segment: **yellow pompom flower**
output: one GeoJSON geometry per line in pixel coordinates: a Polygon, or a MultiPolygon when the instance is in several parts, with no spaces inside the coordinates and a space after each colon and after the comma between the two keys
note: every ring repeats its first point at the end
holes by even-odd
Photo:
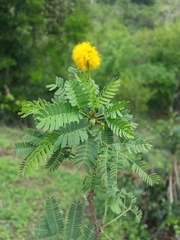
{"type": "Polygon", "coordinates": [[[78,67],[80,69],[84,71],[88,70],[86,69],[91,70],[97,68],[100,64],[100,55],[99,53],[94,46],[90,46],[92,45],[88,42],[83,42],[75,46],[72,53],[72,57],[75,63],[78,67]]]}

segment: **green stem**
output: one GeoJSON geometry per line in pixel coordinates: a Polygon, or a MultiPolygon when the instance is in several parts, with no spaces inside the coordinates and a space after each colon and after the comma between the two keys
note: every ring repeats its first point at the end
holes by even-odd
{"type": "Polygon", "coordinates": [[[104,225],[103,228],[107,227],[109,225],[115,221],[116,221],[130,210],[131,210],[131,207],[130,207],[127,209],[121,214],[120,215],[113,219],[109,222],[104,225]]]}
{"type": "Polygon", "coordinates": [[[106,204],[104,213],[103,217],[102,226],[101,224],[102,228],[105,224],[105,221],[107,213],[107,206],[106,204]]]}
{"type": "Polygon", "coordinates": [[[87,62],[87,70],[88,76],[88,80],[90,80],[90,73],[89,62],[87,62]]]}
{"type": "Polygon", "coordinates": [[[113,240],[105,233],[102,229],[102,233],[110,240],[113,240]]]}

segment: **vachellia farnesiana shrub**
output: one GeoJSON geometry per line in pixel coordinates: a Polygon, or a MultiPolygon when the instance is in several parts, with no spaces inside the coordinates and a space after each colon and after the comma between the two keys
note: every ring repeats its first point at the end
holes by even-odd
{"type": "Polygon", "coordinates": [[[27,240],[44,239],[49,239],[53,240],[60,239],[74,239],[89,240],[99,239],[100,235],[104,234],[104,229],[107,226],[116,222],[129,211],[135,215],[135,221],[139,222],[142,214],[136,205],[136,199],[131,192],[126,192],[125,189],[118,189],[118,174],[125,169],[131,169],[141,177],[147,184],[152,185],[158,183],[158,177],[156,173],[148,174],[148,167],[146,163],[137,158],[136,154],[148,151],[151,147],[149,142],[136,135],[134,131],[137,126],[132,120],[132,116],[125,107],[127,101],[119,101],[114,103],[111,101],[117,92],[120,85],[120,79],[114,79],[101,91],[90,75],[90,71],[100,65],[100,56],[97,50],[87,42],[76,45],[73,50],[72,57],[78,68],[69,67],[69,80],[65,80],[59,77],[56,78],[56,82],[47,86],[50,91],[54,91],[54,96],[51,102],[41,99],[35,100],[24,105],[20,113],[23,118],[32,115],[35,121],[36,129],[29,128],[25,130],[24,141],[16,143],[17,151],[17,155],[25,157],[20,168],[22,174],[27,177],[33,174],[40,164],[45,163],[45,168],[51,171],[58,170],[61,163],[68,160],[79,167],[85,169],[85,176],[82,182],[82,189],[89,204],[92,220],[87,226],[82,226],[82,204],[79,202],[73,202],[65,220],[63,218],[55,198],[51,197],[46,200],[46,211],[41,222],[35,227],[33,236],[27,238],[27,240]],[[100,222],[97,218],[94,208],[94,195],[99,189],[103,189],[105,193],[104,204],[104,213],[100,222]],[[108,222],[106,216],[109,208],[116,214],[115,218],[108,222]]]}

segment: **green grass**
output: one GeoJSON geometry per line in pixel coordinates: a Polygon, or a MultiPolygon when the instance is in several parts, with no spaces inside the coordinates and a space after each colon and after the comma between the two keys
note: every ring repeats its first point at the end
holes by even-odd
{"type": "MultiPolygon", "coordinates": [[[[83,172],[77,172],[73,166],[69,163],[64,164],[55,172],[51,173],[42,166],[36,172],[33,177],[26,178],[19,174],[19,169],[22,159],[16,157],[15,142],[21,141],[24,134],[22,130],[5,127],[1,127],[0,130],[1,134],[0,143],[0,211],[0,240],[21,240],[31,235],[33,231],[33,227],[39,222],[40,216],[45,208],[45,201],[47,197],[55,196],[64,215],[71,204],[73,200],[79,200],[82,196],[80,192],[83,176],[83,172]]],[[[106,233],[113,239],[123,239],[127,232],[130,240],[142,240],[150,239],[151,233],[147,227],[143,222],[139,225],[134,223],[134,216],[127,215],[122,221],[120,226],[115,224],[106,228],[106,233]]],[[[149,162],[150,165],[161,168],[164,166],[165,159],[162,153],[153,149],[148,155],[144,155],[145,161],[149,162]]],[[[140,184],[132,179],[127,178],[124,176],[120,181],[120,188],[125,187],[127,191],[133,190],[136,196],[140,195],[144,190],[140,184]]],[[[95,201],[95,207],[98,218],[102,218],[103,209],[104,195],[99,191],[96,196],[95,201]]],[[[141,135],[147,136],[151,136],[150,132],[142,130],[141,135]]],[[[114,217],[112,213],[108,213],[108,219],[110,220],[114,217]]],[[[103,234],[99,239],[104,240],[108,239],[103,234]]],[[[152,205],[154,202],[148,202],[152,205]]]]}
{"type": "Polygon", "coordinates": [[[61,167],[58,171],[51,173],[46,170],[42,167],[36,171],[33,177],[29,178],[25,178],[19,174],[19,167],[21,163],[21,159],[17,158],[14,143],[22,140],[23,133],[21,130],[4,127],[0,128],[1,133],[0,146],[0,181],[1,185],[0,192],[0,240],[21,240],[26,237],[27,237],[32,233],[33,227],[38,221],[40,214],[44,209],[45,199],[49,196],[55,195],[63,212],[70,206],[71,202],[79,196],[79,185],[81,187],[82,173],[73,170],[71,165],[67,168],[61,167]]]}

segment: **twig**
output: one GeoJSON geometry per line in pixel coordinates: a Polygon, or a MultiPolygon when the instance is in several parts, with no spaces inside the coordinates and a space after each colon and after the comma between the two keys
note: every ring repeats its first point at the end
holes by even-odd
{"type": "Polygon", "coordinates": [[[130,209],[131,211],[131,207],[130,207],[127,209],[122,213],[115,218],[113,219],[109,222],[104,225],[103,228],[109,225],[115,221],[116,221],[121,217],[126,214],[130,209]]]}
{"type": "Polygon", "coordinates": [[[101,230],[99,226],[98,225],[97,219],[94,208],[94,204],[93,200],[94,192],[92,189],[89,193],[89,196],[88,194],[87,199],[89,203],[91,211],[91,213],[94,225],[95,231],[95,240],[98,240],[100,235],[101,230]]]}
{"type": "Polygon", "coordinates": [[[113,240],[102,230],[101,230],[104,235],[110,240],[113,240]]]}

